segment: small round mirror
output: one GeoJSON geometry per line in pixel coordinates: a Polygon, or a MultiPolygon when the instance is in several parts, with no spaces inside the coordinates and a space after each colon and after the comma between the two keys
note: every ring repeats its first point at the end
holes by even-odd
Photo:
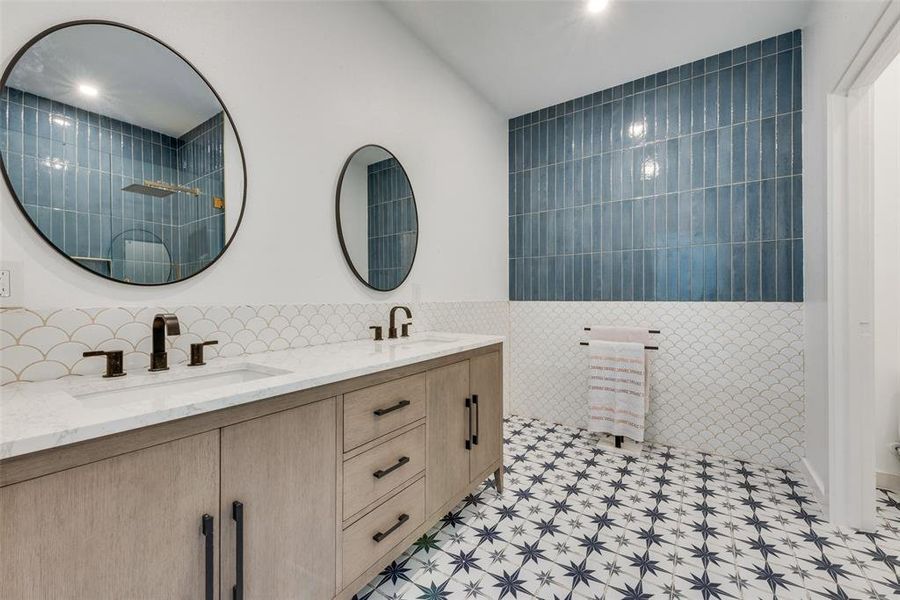
{"type": "Polygon", "coordinates": [[[244,208],[245,176],[243,153],[234,125],[220,98],[198,71],[173,49],[153,37],[129,26],[103,21],[80,21],[58,25],[37,35],[14,56],[0,82],[0,164],[4,178],[24,215],[46,242],[77,265],[106,278],[136,285],[158,285],[186,279],[206,269],[226,250],[239,225],[244,208]]]}
{"type": "Polygon", "coordinates": [[[400,286],[410,273],[416,254],[418,234],[418,223],[415,197],[406,172],[395,156],[381,146],[368,145],[355,150],[345,163],[339,180],[336,197],[336,215],[338,235],[345,259],[355,276],[368,287],[380,291],[390,291],[400,286]]]}

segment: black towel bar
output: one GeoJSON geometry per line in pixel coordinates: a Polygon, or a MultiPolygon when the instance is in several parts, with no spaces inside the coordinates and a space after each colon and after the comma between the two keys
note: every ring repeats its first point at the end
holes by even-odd
{"type": "MultiPolygon", "coordinates": [[[[657,346],[644,346],[645,350],[657,350],[660,348],[657,346]]],[[[580,345],[584,346],[588,346],[590,344],[587,342],[579,342],[580,345]]]]}
{"type": "MultiPolygon", "coordinates": [[[[651,329],[647,331],[649,332],[647,333],[654,334],[660,334],[662,330],[656,329],[651,329]]],[[[584,327],[584,331],[591,331],[591,327],[584,327]]]]}

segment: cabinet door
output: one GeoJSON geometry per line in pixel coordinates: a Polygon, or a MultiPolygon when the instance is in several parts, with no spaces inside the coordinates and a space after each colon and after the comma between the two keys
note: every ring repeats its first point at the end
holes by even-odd
{"type": "Polygon", "coordinates": [[[470,390],[473,404],[474,422],[474,431],[470,464],[471,477],[476,478],[502,458],[503,421],[502,359],[498,351],[470,359],[470,390]]]}
{"type": "Polygon", "coordinates": [[[221,436],[222,598],[232,598],[232,587],[238,583],[237,564],[238,521],[233,518],[235,500],[242,504],[242,597],[248,600],[310,599],[330,598],[335,594],[336,516],[336,408],[334,398],[223,428],[221,436]]]}
{"type": "MultiPolygon", "coordinates": [[[[0,489],[0,537],[3,547],[0,557],[0,598],[109,599],[202,599],[206,597],[206,545],[201,530],[203,513],[213,516],[212,531],[218,529],[218,471],[219,432],[215,430],[8,486],[0,489]]],[[[211,572],[213,597],[218,597],[217,573],[211,572]]],[[[211,554],[211,566],[218,561],[211,554]]]]}
{"type": "Polygon", "coordinates": [[[427,455],[426,478],[426,514],[431,514],[464,490],[469,482],[469,451],[466,446],[469,439],[469,427],[470,409],[466,407],[469,396],[469,364],[467,360],[444,367],[427,371],[427,408],[426,431],[427,455]]]}

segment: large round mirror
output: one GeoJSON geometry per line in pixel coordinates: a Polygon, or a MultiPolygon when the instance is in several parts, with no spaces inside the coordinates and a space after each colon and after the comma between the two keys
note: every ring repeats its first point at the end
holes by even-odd
{"type": "Polygon", "coordinates": [[[370,288],[381,291],[388,291],[399,287],[407,277],[412,267],[417,249],[418,223],[415,199],[409,179],[400,162],[385,148],[375,145],[367,145],[355,151],[345,162],[337,188],[336,209],[338,235],[346,261],[357,278],[370,288]]]}
{"type": "Polygon", "coordinates": [[[245,200],[245,172],[242,148],[231,118],[215,91],[193,66],[166,44],[129,26],[101,21],[81,21],[55,26],[32,39],[11,61],[0,83],[0,165],[7,184],[24,215],[47,242],[78,265],[104,277],[131,284],[158,285],[185,279],[204,270],[226,250],[240,222],[245,200]]]}

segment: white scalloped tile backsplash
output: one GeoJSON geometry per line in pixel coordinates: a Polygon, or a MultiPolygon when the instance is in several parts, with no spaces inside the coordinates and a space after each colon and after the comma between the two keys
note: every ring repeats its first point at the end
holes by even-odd
{"type": "MultiPolygon", "coordinates": [[[[181,335],[166,337],[170,364],[187,363],[190,343],[215,339],[220,344],[206,348],[207,357],[233,356],[367,338],[371,333],[367,327],[374,324],[386,324],[391,305],[384,303],[364,304],[338,304],[130,307],[41,310],[23,309],[0,309],[0,383],[49,380],[69,376],[101,373],[105,365],[102,359],[81,357],[84,351],[96,349],[125,351],[125,371],[147,368],[151,346],[151,321],[156,313],[173,311],[179,318],[181,335]]],[[[508,302],[412,303],[414,331],[438,330],[467,333],[508,335],[508,302]]]]}
{"type": "MultiPolygon", "coordinates": [[[[642,325],[663,330],[651,363],[651,409],[646,420],[648,441],[704,451],[785,467],[796,467],[803,453],[804,429],[803,308],[800,303],[572,302],[441,302],[412,304],[414,331],[432,330],[509,336],[505,354],[507,412],[583,428],[586,417],[586,355],[577,342],[584,337],[583,326],[597,324],[642,325]]],[[[181,335],[167,338],[172,365],[187,361],[190,343],[217,338],[219,345],[207,348],[208,357],[232,356],[367,338],[371,324],[386,324],[390,303],[339,304],[135,307],[48,310],[0,309],[0,382],[35,381],[103,372],[103,360],[81,358],[86,349],[124,350],[126,371],[145,369],[149,363],[151,320],[157,312],[176,312],[181,324],[181,335]]]]}
{"type": "Polygon", "coordinates": [[[660,349],[650,353],[651,404],[647,419],[647,439],[655,443],[695,449],[771,465],[796,468],[803,453],[805,419],[803,345],[803,305],[799,303],[575,302],[510,302],[511,413],[584,428],[587,420],[587,354],[578,341],[586,338],[582,327],[594,325],[645,326],[662,331],[655,337],[660,349]]]}

